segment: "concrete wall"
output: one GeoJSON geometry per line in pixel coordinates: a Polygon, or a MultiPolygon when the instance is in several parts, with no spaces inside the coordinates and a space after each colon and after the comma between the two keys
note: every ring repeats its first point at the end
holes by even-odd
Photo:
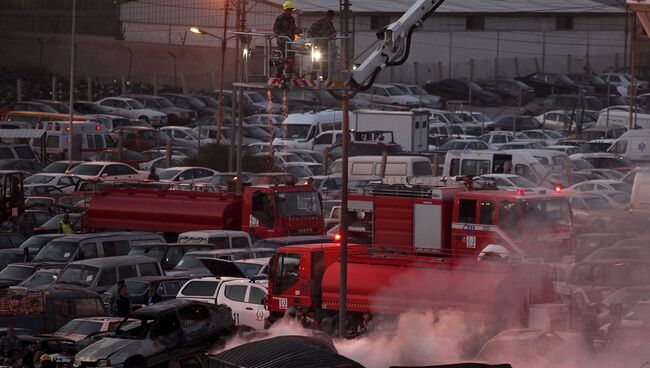
{"type": "MultiPolygon", "coordinates": [[[[188,90],[215,89],[218,85],[219,79],[218,69],[220,57],[220,49],[213,47],[186,47],[174,45],[131,43],[108,37],[78,36],[77,49],[76,72],[78,76],[88,76],[101,81],[120,80],[122,76],[132,81],[153,83],[154,77],[157,76],[159,86],[168,85],[182,86],[183,79],[188,90]]],[[[64,35],[22,34],[0,33],[0,56],[0,66],[41,67],[56,74],[69,75],[70,49],[70,37],[64,35]]],[[[229,49],[226,56],[225,83],[231,83],[234,79],[234,50],[229,49]]]]}

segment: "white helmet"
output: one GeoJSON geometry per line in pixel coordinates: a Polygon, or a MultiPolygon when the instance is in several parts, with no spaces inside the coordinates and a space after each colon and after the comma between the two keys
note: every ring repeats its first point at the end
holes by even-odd
{"type": "Polygon", "coordinates": [[[481,261],[483,260],[500,261],[508,261],[510,257],[510,251],[503,246],[495,244],[489,244],[482,250],[477,259],[481,261]]]}

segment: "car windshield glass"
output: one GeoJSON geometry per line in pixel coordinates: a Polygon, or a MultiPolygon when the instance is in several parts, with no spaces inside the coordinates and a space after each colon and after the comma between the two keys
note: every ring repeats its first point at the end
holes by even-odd
{"type": "Polygon", "coordinates": [[[292,139],[302,138],[306,138],[312,126],[308,124],[287,124],[282,128],[284,128],[286,137],[292,139]]]}
{"type": "Polygon", "coordinates": [[[71,284],[83,287],[87,287],[91,286],[97,275],[99,270],[95,267],[83,265],[70,264],[61,273],[57,280],[57,283],[62,283],[71,284]]]}
{"type": "Polygon", "coordinates": [[[92,176],[96,176],[99,174],[103,167],[103,165],[89,164],[82,164],[75,167],[71,170],[70,171],[71,174],[78,175],[92,176]]]}
{"type": "Polygon", "coordinates": [[[468,84],[472,91],[474,92],[481,91],[482,89],[479,85],[473,82],[469,82],[468,84]]]}
{"type": "Polygon", "coordinates": [[[72,320],[57,331],[57,333],[64,334],[77,334],[87,336],[94,333],[101,331],[102,322],[96,321],[76,320],[72,320]]]}
{"type": "Polygon", "coordinates": [[[582,153],[592,153],[605,152],[610,148],[611,144],[611,143],[589,142],[582,145],[581,150],[582,153]]]}
{"type": "Polygon", "coordinates": [[[202,108],[206,106],[202,101],[194,97],[190,96],[187,97],[187,102],[194,108],[202,108]]]}
{"type": "Polygon", "coordinates": [[[21,244],[19,248],[23,249],[26,248],[36,248],[41,249],[42,245],[54,239],[52,238],[39,236],[35,235],[36,236],[32,236],[26,240],[21,244]]]}
{"type": "Polygon", "coordinates": [[[3,269],[0,273],[0,279],[4,280],[8,280],[21,281],[25,279],[33,273],[34,269],[30,267],[25,267],[14,265],[9,265],[3,269]]]}
{"type": "Polygon", "coordinates": [[[257,93],[252,92],[246,94],[252,101],[256,103],[261,102],[266,102],[266,98],[265,100],[261,95],[257,93]]]}
{"type": "Polygon", "coordinates": [[[49,243],[43,247],[33,259],[35,261],[63,262],[69,261],[77,249],[78,245],[77,243],[64,241],[58,241],[56,240],[49,243]]]}
{"type": "Polygon", "coordinates": [[[464,123],[464,122],[461,118],[456,115],[452,113],[448,112],[449,113],[444,113],[444,115],[447,119],[447,120],[453,124],[457,124],[464,123]]]}
{"type": "Polygon", "coordinates": [[[564,200],[531,200],[523,202],[524,218],[525,220],[524,225],[533,229],[540,226],[547,228],[554,225],[570,225],[571,221],[571,215],[568,202],[564,200]]]}
{"type": "Polygon", "coordinates": [[[464,133],[464,132],[461,127],[457,126],[450,126],[451,131],[453,135],[463,135],[464,133]]]}
{"type": "Polygon", "coordinates": [[[166,245],[162,244],[159,246],[152,246],[142,247],[136,246],[132,247],[128,254],[131,255],[141,255],[150,257],[155,258],[159,260],[165,255],[166,249],[166,245]]]}
{"type": "Polygon", "coordinates": [[[630,202],[631,196],[626,193],[621,192],[617,193],[613,193],[607,195],[617,203],[621,204],[625,204],[630,202]]]}
{"type": "Polygon", "coordinates": [[[514,81],[514,84],[518,87],[524,89],[529,89],[530,87],[524,83],[520,81],[514,81]]]}
{"type": "Polygon", "coordinates": [[[509,177],[509,179],[515,186],[525,188],[531,188],[535,186],[536,185],[527,179],[519,176],[512,176],[514,177],[509,177]]]}
{"type": "Polygon", "coordinates": [[[574,82],[565,75],[559,75],[558,78],[561,82],[568,84],[573,84],[574,82]]]}
{"type": "Polygon", "coordinates": [[[128,100],[128,104],[134,109],[145,109],[145,107],[143,104],[136,100],[128,100]]]}
{"type": "Polygon", "coordinates": [[[287,174],[288,173],[295,177],[300,178],[307,177],[315,175],[314,174],[308,167],[300,165],[294,165],[286,167],[287,174]]]}
{"type": "Polygon", "coordinates": [[[237,267],[243,272],[245,276],[251,276],[258,275],[260,270],[263,266],[264,265],[251,263],[241,262],[234,262],[237,267]]]}
{"type": "Polygon", "coordinates": [[[203,95],[199,95],[201,96],[196,96],[196,98],[203,102],[205,105],[210,107],[217,108],[218,106],[218,101],[215,99],[209,96],[203,95]]]}
{"type": "Polygon", "coordinates": [[[417,96],[427,95],[427,93],[424,89],[419,86],[415,85],[411,85],[413,86],[408,86],[408,88],[413,95],[419,95],[417,96]]]}
{"type": "Polygon", "coordinates": [[[276,200],[278,204],[279,217],[310,216],[320,216],[322,212],[321,211],[320,200],[317,192],[286,192],[276,194],[276,200]]]}
{"type": "Polygon", "coordinates": [[[156,103],[157,101],[159,105],[164,108],[169,108],[174,106],[169,100],[165,98],[159,97],[160,98],[156,98],[156,103]]]}
{"type": "Polygon", "coordinates": [[[252,138],[266,142],[267,141],[269,141],[269,135],[266,131],[259,127],[253,126],[245,126],[247,127],[243,127],[243,134],[244,136],[252,138]]]}
{"type": "Polygon", "coordinates": [[[574,167],[578,170],[583,170],[592,169],[594,168],[588,161],[580,159],[575,159],[577,160],[571,160],[572,163],[574,167]]]}
{"type": "Polygon", "coordinates": [[[599,196],[598,197],[594,196],[595,197],[585,197],[584,200],[587,206],[590,210],[604,210],[613,208],[611,204],[604,198],[599,196]]]}
{"type": "Polygon", "coordinates": [[[49,182],[55,177],[48,175],[37,174],[27,178],[24,180],[24,184],[44,184],[49,182]]]}
{"type": "Polygon", "coordinates": [[[616,190],[618,191],[630,193],[632,189],[632,185],[624,182],[620,183],[611,183],[610,186],[616,190]]]}
{"type": "Polygon", "coordinates": [[[406,93],[398,88],[393,86],[389,86],[391,87],[386,87],[386,89],[390,96],[398,96],[405,95],[406,93]]]}
{"type": "Polygon", "coordinates": [[[185,254],[174,268],[174,269],[178,270],[182,270],[198,268],[205,268],[204,264],[197,258],[211,258],[207,255],[203,254],[185,254]]]}
{"type": "Polygon", "coordinates": [[[36,288],[34,287],[49,285],[55,281],[58,275],[58,272],[54,272],[47,270],[38,271],[21,283],[20,282],[19,286],[30,288],[36,288]]]}
{"type": "Polygon", "coordinates": [[[167,170],[163,170],[158,173],[158,176],[160,180],[167,180],[171,179],[182,172],[184,170],[172,169],[165,169],[167,170]]]}

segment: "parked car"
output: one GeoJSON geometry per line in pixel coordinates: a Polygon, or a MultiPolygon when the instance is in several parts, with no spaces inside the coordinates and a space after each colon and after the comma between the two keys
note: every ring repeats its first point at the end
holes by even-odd
{"type": "Polygon", "coordinates": [[[109,114],[109,108],[103,106],[91,101],[73,101],[73,109],[75,113],[87,115],[105,114],[109,114]]]}
{"type": "Polygon", "coordinates": [[[536,72],[522,77],[517,77],[516,79],[535,89],[536,96],[540,97],[544,97],[555,94],[560,94],[564,93],[569,94],[584,94],[588,93],[590,89],[587,86],[581,87],[566,76],[562,74],[540,72],[536,72]]]}
{"type": "Polygon", "coordinates": [[[428,81],[423,88],[429,93],[440,97],[443,103],[445,103],[450,100],[455,100],[472,101],[473,105],[494,106],[500,106],[503,102],[501,98],[495,93],[485,90],[475,83],[470,81],[458,79],[448,79],[437,82],[428,81]]]}
{"type": "Polygon", "coordinates": [[[398,88],[407,94],[416,97],[420,102],[420,106],[432,108],[436,108],[440,107],[440,97],[433,95],[427,93],[423,88],[418,85],[412,84],[392,83],[392,85],[398,88]]]}
{"type": "Polygon", "coordinates": [[[160,96],[167,98],[175,107],[191,110],[195,112],[198,120],[205,123],[215,118],[216,112],[216,108],[208,106],[203,102],[194,96],[188,94],[176,93],[161,93],[160,96]]]}
{"type": "Polygon", "coordinates": [[[576,153],[578,154],[571,155],[571,159],[583,159],[587,161],[595,167],[593,168],[599,168],[612,169],[623,172],[627,172],[628,171],[635,166],[632,162],[622,157],[615,154],[607,153],[576,153]]]}
{"type": "Polygon", "coordinates": [[[159,126],[166,125],[167,121],[167,115],[163,113],[145,107],[143,104],[136,100],[131,98],[117,97],[108,97],[97,101],[97,104],[106,108],[108,113],[124,116],[129,118],[142,120],[155,126],[159,126]]]}
{"type": "Polygon", "coordinates": [[[546,129],[542,130],[538,129],[532,130],[525,130],[520,132],[529,138],[527,139],[542,140],[546,141],[550,145],[557,144],[563,137],[561,134],[555,131],[546,129]]]}
{"type": "Polygon", "coordinates": [[[22,262],[9,264],[0,271],[0,288],[6,288],[17,285],[40,269],[61,269],[63,265],[46,262],[34,262],[30,263],[22,262]]]}
{"type": "Polygon", "coordinates": [[[135,170],[133,167],[124,163],[95,161],[81,164],[73,168],[69,173],[85,180],[94,179],[98,179],[106,181],[125,180],[143,180],[147,178],[148,173],[135,170]]]}
{"type": "Polygon", "coordinates": [[[491,131],[500,130],[513,131],[513,129],[518,132],[523,130],[538,129],[542,128],[541,123],[534,118],[530,116],[502,116],[494,122],[487,125],[486,130],[491,131]]]}
{"type": "Polygon", "coordinates": [[[21,171],[25,173],[32,174],[39,173],[44,169],[46,165],[40,162],[30,159],[0,159],[0,171],[4,171],[8,170],[15,171],[21,171]]]}
{"type": "Polygon", "coordinates": [[[521,81],[508,79],[498,79],[494,80],[490,80],[478,82],[478,85],[485,90],[496,94],[501,97],[505,104],[519,106],[527,104],[535,99],[535,90],[521,81]]]}
{"type": "Polygon", "coordinates": [[[24,185],[52,185],[58,188],[62,191],[66,193],[71,193],[75,191],[75,187],[80,182],[80,178],[73,175],[67,174],[47,174],[43,173],[41,174],[37,174],[29,177],[24,180],[24,185]]]}
{"type": "Polygon", "coordinates": [[[562,94],[554,94],[547,96],[541,101],[534,101],[527,104],[521,108],[519,112],[526,115],[537,116],[542,114],[545,112],[555,110],[560,110],[571,113],[573,111],[582,111],[582,109],[592,111],[598,111],[602,110],[603,106],[599,99],[593,96],[562,94]]]}
{"type": "Polygon", "coordinates": [[[198,149],[200,143],[203,145],[210,143],[214,143],[216,141],[214,139],[202,137],[201,136],[201,140],[197,131],[189,127],[175,126],[168,126],[160,129],[160,131],[164,133],[172,139],[172,146],[186,146],[196,148],[198,149]]]}
{"type": "Polygon", "coordinates": [[[170,124],[190,125],[195,123],[197,119],[197,112],[191,109],[174,106],[174,104],[166,98],[162,96],[145,95],[139,94],[141,95],[130,95],[126,96],[137,100],[143,104],[147,108],[159,111],[167,115],[167,122],[170,124]]]}
{"type": "MultiPolygon", "coordinates": [[[[599,77],[612,86],[616,87],[618,93],[622,96],[626,96],[630,95],[630,88],[632,84],[632,76],[627,73],[604,73],[599,75],[599,77]]],[[[639,94],[647,92],[649,88],[649,82],[644,80],[637,79],[635,82],[637,86],[637,93],[639,94]]]]}
{"type": "Polygon", "coordinates": [[[167,182],[190,182],[196,179],[213,176],[218,173],[213,170],[201,167],[174,167],[170,168],[161,170],[157,173],[160,181],[167,182]]]}
{"type": "MultiPolygon", "coordinates": [[[[146,300],[149,284],[156,284],[156,293],[161,296],[161,301],[176,299],[177,294],[182,287],[189,279],[189,277],[179,276],[143,276],[139,277],[129,278],[124,280],[130,295],[133,310],[137,310],[144,306],[146,300]]],[[[115,295],[118,285],[114,285],[103,293],[102,299],[106,308],[108,308],[111,296],[115,295]]]]}
{"type": "Polygon", "coordinates": [[[97,334],[105,332],[114,332],[122,321],[124,319],[120,317],[87,317],[83,318],[77,318],[72,320],[51,335],[76,342],[97,334]]]}
{"type": "Polygon", "coordinates": [[[67,172],[79,164],[85,161],[55,161],[46,166],[42,171],[42,173],[56,174],[58,173],[62,174],[67,172]]]}
{"type": "Polygon", "coordinates": [[[566,189],[566,191],[588,192],[597,191],[605,191],[624,192],[630,194],[632,189],[632,185],[628,183],[622,181],[616,180],[590,180],[572,186],[566,189]]]}
{"type": "Polygon", "coordinates": [[[162,276],[164,272],[156,259],[150,257],[140,256],[111,256],[113,257],[89,258],[72,262],[66,265],[61,272],[55,284],[67,284],[87,288],[99,293],[103,293],[116,284],[118,280],[134,277],[153,276],[162,276]]]}
{"type": "Polygon", "coordinates": [[[124,147],[128,149],[140,152],[161,146],[165,146],[171,139],[168,135],[155,129],[154,128],[127,126],[118,128],[111,132],[121,137],[122,137],[124,147]]]}
{"type": "Polygon", "coordinates": [[[245,325],[258,330],[264,330],[265,318],[269,316],[269,311],[264,308],[264,300],[268,293],[266,283],[258,282],[252,282],[248,279],[225,277],[220,278],[210,277],[195,279],[188,281],[178,293],[177,298],[183,300],[193,300],[213,304],[223,304],[229,307],[232,311],[235,325],[245,325]]]}
{"type": "Polygon", "coordinates": [[[182,300],[176,299],[163,302],[142,308],[132,313],[129,318],[138,320],[135,323],[126,318],[116,330],[115,337],[104,338],[80,351],[75,358],[75,365],[89,367],[110,363],[111,366],[134,367],[142,368],[158,366],[180,356],[205,349],[218,338],[228,334],[234,322],[230,308],[222,305],[214,305],[188,300],[182,300]]]}
{"type": "Polygon", "coordinates": [[[361,91],[356,95],[360,98],[365,99],[374,103],[392,105],[396,105],[412,107],[416,107],[420,106],[420,100],[416,97],[409,94],[396,86],[384,84],[375,84],[367,90],[361,91]]]}
{"type": "Polygon", "coordinates": [[[598,76],[594,74],[590,74],[586,73],[585,74],[575,73],[570,73],[566,75],[570,79],[575,83],[585,85],[589,85],[593,87],[596,94],[617,94],[616,87],[610,85],[608,88],[608,83],[598,76]]]}

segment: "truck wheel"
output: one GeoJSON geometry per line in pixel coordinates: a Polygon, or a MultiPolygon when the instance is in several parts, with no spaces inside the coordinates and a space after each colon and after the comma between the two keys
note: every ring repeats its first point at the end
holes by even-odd
{"type": "Polygon", "coordinates": [[[144,362],[142,358],[130,358],[125,362],[124,367],[127,368],[146,368],[146,363],[144,362]]]}

